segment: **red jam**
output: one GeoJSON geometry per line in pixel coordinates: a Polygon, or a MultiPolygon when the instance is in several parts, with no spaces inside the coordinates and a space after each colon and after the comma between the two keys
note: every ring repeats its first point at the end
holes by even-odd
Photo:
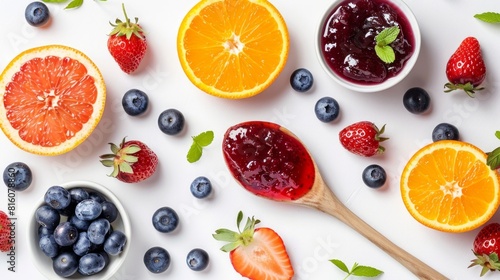
{"type": "Polygon", "coordinates": [[[322,53],[328,66],[337,74],[349,81],[358,84],[378,84],[399,73],[414,52],[414,35],[409,22],[405,16],[394,4],[387,0],[345,0],[335,8],[326,19],[321,31],[321,38],[322,53]],[[396,58],[394,62],[386,64],[375,54],[375,36],[385,29],[392,26],[399,26],[400,30],[398,38],[390,45],[394,50],[396,58]]]}
{"type": "Polygon", "coordinates": [[[238,124],[229,128],[225,134],[223,142],[223,155],[230,172],[243,187],[254,194],[275,200],[284,201],[296,200],[306,194],[313,186],[315,175],[315,168],[311,157],[300,141],[280,130],[280,126],[273,123],[257,121],[252,121],[238,124]]]}

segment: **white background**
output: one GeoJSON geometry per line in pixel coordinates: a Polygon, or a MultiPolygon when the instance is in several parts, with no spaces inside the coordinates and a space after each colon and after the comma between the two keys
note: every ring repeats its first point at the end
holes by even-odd
{"type": "MultiPolygon", "coordinates": [[[[439,122],[450,122],[459,128],[462,140],[470,142],[489,152],[500,144],[493,134],[499,128],[498,115],[500,70],[497,56],[500,34],[500,25],[485,24],[472,17],[475,13],[500,10],[497,0],[407,0],[421,26],[422,48],[418,62],[408,77],[392,89],[377,93],[358,93],[343,89],[330,79],[320,66],[316,57],[314,44],[318,22],[331,2],[318,0],[300,1],[273,0],[273,4],[279,9],[288,25],[291,46],[288,62],[282,73],[273,85],[260,95],[244,100],[226,100],[207,95],[192,85],[183,73],[177,57],[176,44],[177,30],[184,15],[198,1],[192,0],[172,1],[124,1],[130,17],[138,17],[147,34],[149,50],[139,70],[134,76],[122,73],[108,52],[106,46],[107,35],[111,29],[109,22],[122,15],[120,1],[109,0],[105,2],[86,0],[80,9],[63,11],[63,6],[48,3],[53,22],[47,28],[33,28],[24,20],[24,10],[29,1],[0,0],[0,70],[23,49],[48,44],[64,44],[82,50],[98,65],[106,81],[108,97],[104,115],[99,125],[89,139],[73,151],[57,157],[43,157],[29,154],[15,147],[4,135],[0,134],[0,169],[14,161],[23,161],[31,167],[34,174],[33,185],[27,190],[16,194],[16,216],[18,220],[16,232],[16,273],[8,272],[7,255],[0,255],[0,278],[5,279],[42,279],[33,265],[26,243],[26,230],[33,203],[40,198],[49,186],[73,180],[91,180],[104,185],[119,197],[128,211],[133,227],[130,255],[114,279],[241,279],[230,264],[228,255],[218,250],[222,244],[210,236],[218,227],[235,228],[236,215],[239,210],[263,220],[261,225],[273,228],[282,236],[299,280],[342,279],[344,274],[326,260],[334,258],[342,259],[350,266],[355,262],[376,267],[386,272],[379,279],[412,279],[416,278],[395,260],[355,232],[332,217],[312,209],[269,201],[249,194],[233,180],[223,162],[221,144],[223,134],[229,126],[245,120],[266,120],[280,123],[298,135],[308,147],[315,158],[326,182],[349,208],[392,241],[452,279],[479,279],[479,268],[467,268],[473,256],[471,251],[473,239],[478,230],[460,234],[438,232],[416,222],[407,212],[400,197],[399,180],[402,169],[413,152],[431,141],[431,131],[439,122]],[[99,164],[98,155],[108,152],[107,142],[119,142],[125,136],[143,141],[159,154],[160,162],[158,173],[145,182],[133,185],[122,183],[106,176],[110,171],[99,164]],[[476,35],[481,44],[488,71],[484,89],[473,100],[462,92],[444,93],[445,63],[463,38],[476,35]],[[338,133],[345,125],[366,119],[380,125],[386,124],[386,154],[365,159],[349,153],[339,145],[338,133]],[[140,88],[149,94],[151,105],[149,112],[142,117],[129,117],[121,107],[121,96],[130,88],[140,88]],[[418,85],[428,91],[432,99],[431,111],[424,115],[412,115],[403,107],[402,96],[407,89],[418,85]],[[159,275],[150,274],[142,263],[143,253],[152,246],[164,246],[169,252],[173,261],[168,271],[159,275]],[[176,108],[184,113],[187,125],[181,134],[173,137],[162,134],[157,125],[157,116],[166,108],[176,108]],[[156,208],[168,205],[177,211],[181,219],[179,229],[170,235],[156,232],[151,223],[151,217],[156,208]],[[313,110],[315,102],[323,96],[333,96],[341,106],[341,117],[336,121],[327,125],[317,120],[313,110]],[[207,130],[214,130],[215,138],[199,162],[189,164],[185,158],[192,136],[207,130]],[[384,166],[389,176],[387,185],[383,189],[373,190],[363,185],[360,172],[372,162],[384,166]],[[305,67],[313,73],[315,80],[314,88],[308,93],[294,93],[289,84],[290,74],[299,67],[305,67]],[[187,252],[196,247],[204,248],[211,256],[210,268],[202,272],[191,272],[184,262],[187,252]],[[189,193],[189,185],[194,178],[201,175],[210,177],[215,189],[213,197],[207,200],[197,200],[189,193]]],[[[7,209],[7,188],[0,192],[0,209],[7,209]]],[[[481,279],[496,279],[500,274],[492,274],[481,279]]],[[[499,213],[492,220],[500,221],[499,213]]]]}

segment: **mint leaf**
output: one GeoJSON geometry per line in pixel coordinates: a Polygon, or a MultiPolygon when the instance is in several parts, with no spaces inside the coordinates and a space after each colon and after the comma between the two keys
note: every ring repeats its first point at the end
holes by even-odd
{"type": "Polygon", "coordinates": [[[400,32],[399,26],[392,26],[381,31],[375,38],[376,43],[375,47],[375,51],[377,55],[382,61],[386,63],[390,63],[394,62],[395,58],[395,54],[393,48],[389,45],[396,40],[400,32]]]}
{"type": "Polygon", "coordinates": [[[375,38],[377,45],[381,45],[381,46],[390,44],[396,39],[400,32],[400,30],[398,26],[392,26],[381,31],[375,38]]]}
{"type": "Polygon", "coordinates": [[[500,139],[500,131],[496,131],[495,134],[496,138],[499,139],[500,139]]]}
{"type": "Polygon", "coordinates": [[[203,152],[203,148],[211,144],[214,138],[214,134],[213,131],[205,131],[196,136],[192,136],[193,142],[187,154],[187,158],[188,162],[192,163],[198,161],[201,157],[203,152]]]}
{"type": "MultiPolygon", "coordinates": [[[[498,147],[492,151],[487,153],[487,158],[486,163],[490,168],[492,170],[498,169],[500,166],[500,147],[498,147]]],[[[500,139],[500,131],[496,131],[495,134],[496,138],[499,139],[500,139]]]]}
{"type": "Polygon", "coordinates": [[[351,276],[366,277],[374,277],[378,276],[384,272],[380,270],[369,266],[365,266],[359,265],[355,262],[352,267],[350,271],[345,263],[340,260],[336,259],[331,259],[330,262],[332,263],[347,274],[344,280],[351,276]]]}
{"type": "Polygon", "coordinates": [[[500,23],[500,13],[492,12],[487,12],[483,13],[474,15],[474,17],[482,21],[489,23],[500,23]]]}
{"type": "Polygon", "coordinates": [[[191,163],[198,161],[201,157],[203,152],[202,147],[195,142],[193,140],[193,142],[188,152],[187,157],[188,162],[191,163]]]}
{"type": "Polygon", "coordinates": [[[345,263],[340,260],[336,259],[330,259],[332,260],[328,260],[331,262],[341,270],[347,273],[349,273],[349,269],[348,268],[345,264],[345,263]]]}
{"type": "Polygon", "coordinates": [[[393,49],[389,46],[383,46],[375,45],[375,50],[377,55],[382,61],[386,63],[390,63],[394,62],[395,58],[395,54],[393,49]]]}
{"type": "Polygon", "coordinates": [[[83,4],[83,0],[73,0],[64,8],[67,9],[77,8],[79,7],[83,4]]]}
{"type": "Polygon", "coordinates": [[[193,137],[193,140],[200,145],[200,146],[205,147],[212,143],[213,139],[214,139],[214,135],[213,131],[208,131],[200,133],[198,136],[193,137]]]}
{"type": "Polygon", "coordinates": [[[353,276],[368,277],[375,277],[383,273],[382,271],[372,267],[366,266],[356,266],[351,272],[353,276]]]}

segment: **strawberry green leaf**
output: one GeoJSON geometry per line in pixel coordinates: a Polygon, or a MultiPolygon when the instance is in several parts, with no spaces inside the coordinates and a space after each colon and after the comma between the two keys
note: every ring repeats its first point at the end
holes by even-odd
{"type": "Polygon", "coordinates": [[[348,268],[345,264],[345,263],[340,260],[336,259],[330,259],[332,260],[328,260],[336,266],[341,270],[345,272],[345,273],[349,273],[349,269],[348,268]]]}
{"type": "Polygon", "coordinates": [[[201,146],[195,142],[193,140],[193,142],[189,150],[187,155],[187,159],[189,163],[193,163],[197,161],[201,158],[202,154],[203,151],[201,146]]]}
{"type": "Polygon", "coordinates": [[[482,13],[474,15],[475,18],[488,23],[500,23],[500,13],[492,12],[484,12],[486,13],[482,13]]]}
{"type": "Polygon", "coordinates": [[[400,32],[399,26],[392,26],[381,31],[375,38],[376,43],[375,47],[375,51],[377,55],[382,61],[386,63],[390,63],[394,62],[395,58],[395,54],[393,48],[389,45],[396,40],[400,32]]]}

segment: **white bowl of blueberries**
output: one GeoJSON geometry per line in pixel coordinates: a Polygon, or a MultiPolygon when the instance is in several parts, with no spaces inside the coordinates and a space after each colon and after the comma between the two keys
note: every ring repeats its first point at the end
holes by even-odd
{"type": "Polygon", "coordinates": [[[130,220],[124,208],[116,196],[105,187],[96,183],[88,181],[75,181],[58,185],[50,186],[34,207],[28,229],[28,242],[35,266],[47,279],[109,279],[119,270],[125,259],[130,248],[131,230],[130,220]]]}

